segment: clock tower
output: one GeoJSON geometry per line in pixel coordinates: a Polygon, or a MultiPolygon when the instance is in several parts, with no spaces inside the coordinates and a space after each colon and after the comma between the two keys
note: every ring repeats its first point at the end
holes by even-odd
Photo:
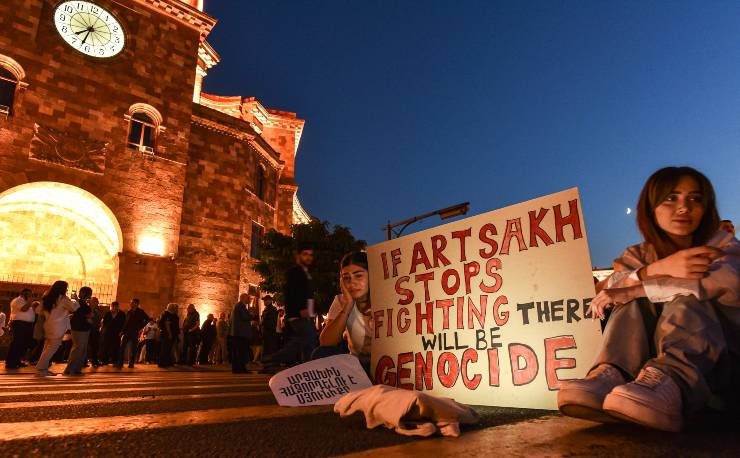
{"type": "Polygon", "coordinates": [[[0,3],[0,281],[0,293],[26,283],[40,290],[56,278],[92,287],[103,303],[139,297],[150,314],[169,302],[195,303],[215,312],[236,300],[239,292],[257,285],[260,279],[254,270],[256,238],[271,228],[288,231],[294,206],[293,160],[304,123],[292,113],[261,108],[266,126],[212,102],[216,96],[201,97],[201,79],[221,58],[205,40],[217,21],[203,11],[203,0],[5,0],[0,3]],[[276,132],[293,139],[290,151],[281,151],[276,132]]]}

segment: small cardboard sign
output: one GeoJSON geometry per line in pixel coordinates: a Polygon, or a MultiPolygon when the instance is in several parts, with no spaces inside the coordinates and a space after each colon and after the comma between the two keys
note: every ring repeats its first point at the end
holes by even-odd
{"type": "Polygon", "coordinates": [[[370,388],[372,384],[357,358],[348,354],[342,354],[310,361],[279,372],[270,379],[269,385],[279,405],[292,407],[301,406],[330,405],[349,392],[370,388]]]}

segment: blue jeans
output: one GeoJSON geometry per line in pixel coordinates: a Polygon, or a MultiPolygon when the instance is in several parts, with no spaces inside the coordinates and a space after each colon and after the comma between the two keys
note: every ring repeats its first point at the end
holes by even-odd
{"type": "Polygon", "coordinates": [[[308,318],[294,318],[286,322],[290,329],[290,337],[281,350],[271,356],[265,360],[273,363],[284,363],[289,364],[306,362],[310,360],[313,352],[318,347],[318,337],[312,320],[308,318]]]}

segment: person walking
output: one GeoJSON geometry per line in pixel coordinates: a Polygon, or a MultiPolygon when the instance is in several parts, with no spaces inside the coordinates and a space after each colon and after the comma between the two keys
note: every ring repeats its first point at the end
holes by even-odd
{"type": "Polygon", "coordinates": [[[55,282],[42,298],[42,309],[45,319],[44,324],[45,344],[36,366],[38,376],[53,376],[57,374],[49,370],[50,361],[61,345],[62,339],[69,324],[68,315],[76,310],[80,305],[76,302],[69,298],[66,294],[68,290],[68,283],[60,280],[55,282]]]}
{"type": "Polygon", "coordinates": [[[246,363],[248,358],[249,342],[252,332],[251,325],[252,317],[248,309],[249,295],[244,293],[240,295],[240,300],[234,306],[231,315],[231,334],[232,338],[231,351],[232,373],[246,373],[246,363]]]}
{"type": "Polygon", "coordinates": [[[26,287],[10,304],[10,327],[12,331],[12,339],[8,351],[5,364],[5,369],[16,369],[27,366],[21,360],[31,345],[33,336],[33,329],[35,318],[35,313],[31,306],[32,305],[31,298],[32,291],[26,287]]]}
{"type": "Polygon", "coordinates": [[[284,292],[286,314],[285,315],[286,326],[289,333],[288,339],[281,350],[264,359],[266,366],[276,366],[280,364],[290,364],[299,363],[310,360],[311,354],[318,345],[318,340],[314,322],[314,304],[312,278],[309,272],[309,268],[312,264],[314,259],[314,252],[311,246],[305,244],[299,246],[296,252],[296,265],[287,271],[284,292]]]}
{"type": "Polygon", "coordinates": [[[117,365],[118,369],[122,368],[125,354],[127,349],[130,349],[128,364],[128,368],[134,368],[136,356],[136,349],[138,338],[140,332],[149,320],[148,315],[139,307],[140,303],[139,299],[135,298],[130,301],[130,308],[126,315],[121,335],[121,344],[118,357],[117,365]]]}

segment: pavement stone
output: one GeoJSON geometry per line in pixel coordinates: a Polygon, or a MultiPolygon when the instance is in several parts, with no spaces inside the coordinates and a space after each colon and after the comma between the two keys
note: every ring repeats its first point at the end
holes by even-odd
{"type": "Polygon", "coordinates": [[[35,377],[29,368],[13,371],[0,371],[0,455],[9,457],[46,456],[246,456],[332,456],[347,455],[392,457],[397,456],[431,456],[474,455],[527,456],[740,456],[740,437],[733,416],[706,414],[689,423],[685,432],[678,434],[664,433],[626,424],[602,425],[564,417],[551,411],[474,406],[481,416],[481,424],[464,428],[460,438],[417,438],[402,436],[383,428],[368,430],[361,415],[343,419],[332,412],[330,406],[310,408],[288,408],[277,406],[267,384],[270,376],[261,374],[231,374],[226,366],[180,367],[165,369],[143,365],[134,369],[105,367],[89,370],[81,377],[35,377]]]}

